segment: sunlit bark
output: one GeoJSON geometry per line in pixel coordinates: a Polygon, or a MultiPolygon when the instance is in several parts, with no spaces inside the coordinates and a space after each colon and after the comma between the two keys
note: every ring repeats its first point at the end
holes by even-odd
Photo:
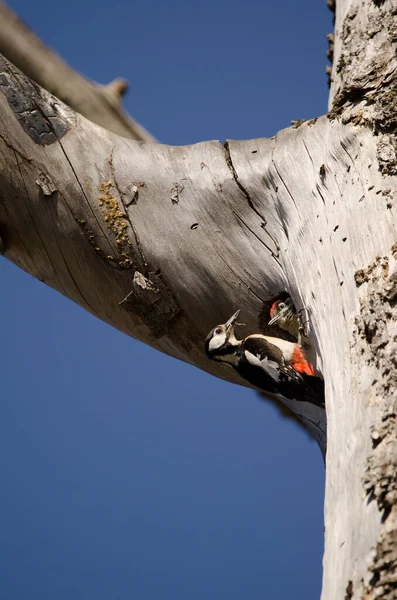
{"type": "MultiPolygon", "coordinates": [[[[397,114],[395,32],[396,13],[391,1],[338,0],[329,114],[279,132],[274,138],[225,143],[207,142],[185,147],[173,147],[124,139],[89,122],[2,61],[0,73],[0,231],[6,257],[113,326],[169,354],[222,377],[244,384],[232,371],[208,361],[203,352],[203,340],[210,329],[241,307],[246,333],[258,331],[270,332],[266,325],[271,299],[286,290],[299,308],[305,306],[310,316],[310,333],[318,368],[325,377],[328,432],[323,600],[393,598],[397,588],[396,547],[397,442],[396,437],[397,246],[396,225],[397,168],[395,131],[397,114]]],[[[285,402],[305,424],[325,450],[325,416],[323,410],[303,403],[285,402]]]]}

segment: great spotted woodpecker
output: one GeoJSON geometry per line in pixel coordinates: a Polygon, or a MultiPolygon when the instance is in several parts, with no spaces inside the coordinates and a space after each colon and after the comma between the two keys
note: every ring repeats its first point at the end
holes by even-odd
{"type": "Polygon", "coordinates": [[[226,323],[216,326],[208,335],[205,341],[205,349],[207,356],[211,359],[229,364],[245,379],[258,388],[268,393],[290,399],[308,402],[324,408],[324,381],[316,376],[313,368],[306,358],[303,348],[299,345],[279,338],[266,336],[259,334],[250,335],[242,340],[236,340],[234,330],[240,311],[238,310],[226,323]]]}
{"type": "Polygon", "coordinates": [[[282,329],[288,332],[297,340],[300,345],[306,345],[310,344],[309,338],[307,336],[307,321],[302,323],[302,310],[298,314],[290,296],[286,297],[288,298],[275,300],[270,309],[270,320],[267,325],[277,325],[282,329]]]}

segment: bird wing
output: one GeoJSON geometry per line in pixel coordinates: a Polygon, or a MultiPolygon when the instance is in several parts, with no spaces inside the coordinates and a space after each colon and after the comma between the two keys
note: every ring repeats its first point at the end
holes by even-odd
{"type": "MultiPolygon", "coordinates": [[[[324,383],[320,378],[303,373],[298,372],[289,362],[284,359],[281,348],[272,343],[264,336],[258,334],[246,337],[242,345],[242,349],[246,361],[261,368],[264,373],[269,376],[278,387],[277,389],[286,397],[309,402],[324,408],[324,383]]],[[[258,379],[257,386],[267,390],[260,383],[260,379],[258,379]]]]}
{"type": "Polygon", "coordinates": [[[252,356],[270,376],[277,381],[287,379],[292,382],[299,384],[303,383],[303,377],[294,369],[292,365],[284,360],[283,354],[281,349],[267,340],[264,336],[258,335],[253,335],[248,337],[244,340],[243,347],[243,351],[245,352],[246,358],[249,362],[253,362],[252,356]]]}

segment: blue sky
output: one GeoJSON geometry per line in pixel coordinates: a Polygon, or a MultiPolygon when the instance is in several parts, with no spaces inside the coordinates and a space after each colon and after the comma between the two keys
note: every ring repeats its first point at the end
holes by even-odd
{"type": "MultiPolygon", "coordinates": [[[[110,328],[1,258],[2,380],[0,431],[0,514],[0,597],[9,600],[78,600],[239,599],[314,600],[320,597],[323,542],[323,465],[320,452],[308,436],[249,390],[226,383],[154,351],[110,328]]],[[[184,144],[210,139],[240,139],[272,135],[294,119],[309,118],[325,113],[328,93],[324,71],[327,33],[332,30],[331,16],[323,0],[273,2],[218,0],[191,3],[178,0],[122,2],[71,0],[66,4],[35,0],[13,0],[11,6],[45,42],[57,50],[72,66],[102,84],[122,75],[131,82],[125,108],[163,143],[184,144]]]]}

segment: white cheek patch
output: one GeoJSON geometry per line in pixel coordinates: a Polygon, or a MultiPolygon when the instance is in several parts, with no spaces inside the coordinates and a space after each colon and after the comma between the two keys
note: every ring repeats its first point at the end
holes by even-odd
{"type": "Polygon", "coordinates": [[[223,346],[226,341],[226,333],[222,332],[223,333],[217,334],[210,340],[209,345],[209,350],[212,351],[216,350],[223,346]]]}
{"type": "Polygon", "coordinates": [[[269,360],[267,356],[261,360],[260,357],[253,354],[251,352],[245,351],[245,355],[248,362],[252,365],[257,366],[261,368],[274,380],[278,383],[279,381],[279,371],[277,362],[269,360]]]}

